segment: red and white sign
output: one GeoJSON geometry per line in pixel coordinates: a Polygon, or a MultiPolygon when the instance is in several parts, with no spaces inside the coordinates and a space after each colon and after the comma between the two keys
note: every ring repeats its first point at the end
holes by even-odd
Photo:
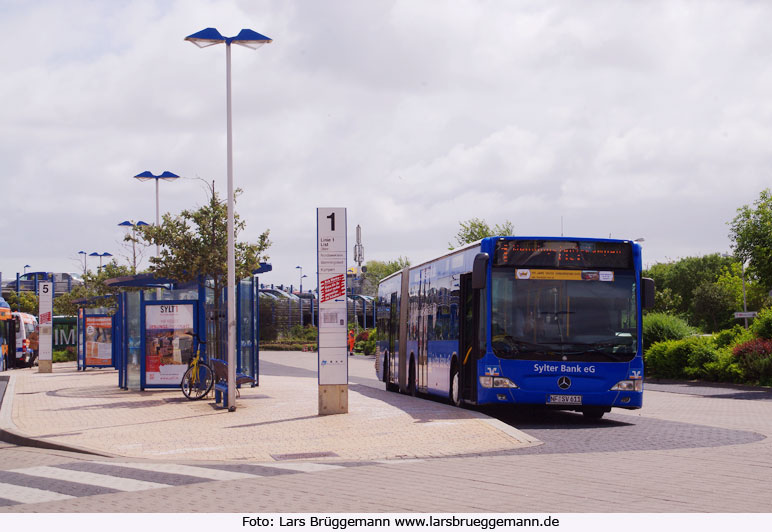
{"type": "Polygon", "coordinates": [[[346,290],[346,278],[345,274],[340,274],[321,281],[320,284],[320,302],[323,303],[345,296],[346,290]]]}

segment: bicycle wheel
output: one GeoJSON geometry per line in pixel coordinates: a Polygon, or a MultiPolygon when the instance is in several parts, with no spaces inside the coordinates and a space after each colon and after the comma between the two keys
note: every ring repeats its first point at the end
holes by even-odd
{"type": "Polygon", "coordinates": [[[191,366],[184,375],[181,382],[181,389],[186,398],[190,400],[197,400],[201,399],[208,394],[212,387],[214,382],[214,374],[212,368],[206,363],[199,362],[197,367],[191,366]]]}

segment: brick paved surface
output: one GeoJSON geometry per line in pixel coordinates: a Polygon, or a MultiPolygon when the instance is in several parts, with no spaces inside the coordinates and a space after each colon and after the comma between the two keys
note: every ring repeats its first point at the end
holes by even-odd
{"type": "Polygon", "coordinates": [[[242,388],[237,411],[231,413],[215,405],[213,400],[187,401],[178,390],[124,391],[117,388],[117,372],[110,370],[76,371],[74,364],[57,364],[52,374],[39,374],[36,369],[15,370],[11,375],[13,382],[12,422],[16,431],[37,439],[127,457],[184,460],[236,460],[269,461],[283,455],[318,454],[346,460],[365,460],[412,457],[442,456],[509,449],[530,445],[528,436],[478,413],[355,384],[349,387],[349,414],[318,417],[318,393],[316,378],[303,377],[263,376],[259,388],[242,388]]]}
{"type": "MultiPolygon", "coordinates": [[[[157,471],[156,481],[177,482],[170,487],[131,492],[97,494],[56,501],[0,506],[0,511],[34,512],[292,512],[772,512],[772,442],[772,402],[763,394],[749,394],[746,389],[704,386],[703,390],[676,384],[672,393],[665,387],[646,387],[643,410],[611,414],[609,418],[590,425],[572,413],[557,413],[546,417],[500,416],[504,420],[545,441],[542,446],[486,450],[462,441],[456,449],[475,448],[452,458],[436,451],[454,443],[442,440],[427,459],[378,461],[343,458],[299,462],[239,461],[215,464],[185,459],[187,464],[252,475],[235,480],[212,480],[205,484],[185,482],[191,470],[174,469],[185,455],[163,455],[168,462],[162,467],[151,461],[157,471]],[[271,463],[297,467],[291,474],[267,474],[271,463]]],[[[94,458],[79,460],[74,454],[0,448],[0,457],[11,452],[12,475],[25,475],[21,469],[42,465],[95,474],[115,474],[127,468],[125,458],[97,459],[109,465],[94,464],[94,458]],[[38,455],[48,461],[38,464],[38,455]]],[[[447,406],[438,403],[361,389],[362,402],[384,400],[410,421],[430,431],[463,420],[474,412],[460,411],[441,414],[447,406]]],[[[70,437],[91,432],[86,422],[114,413],[103,405],[110,399],[102,397],[80,412],[88,417],[70,437]]],[[[44,395],[75,400],[80,386],[61,386],[44,391],[24,388],[17,397],[44,395]]],[[[137,396],[136,401],[160,401],[145,408],[183,407],[155,393],[137,396]]],[[[301,430],[310,417],[295,420],[296,415],[278,422],[257,424],[255,428],[288,424],[301,430]]],[[[163,421],[138,421],[124,428],[130,435],[146,426],[167,426],[163,421]]],[[[401,449],[427,443],[402,441],[397,433],[386,439],[401,449]]],[[[121,395],[115,411],[143,411],[121,395]]],[[[389,423],[397,423],[373,406],[373,413],[389,423]]],[[[256,391],[270,397],[268,381],[256,391]]],[[[356,446],[338,438],[341,450],[356,446]]],[[[346,437],[359,441],[359,432],[349,432],[346,437]]],[[[362,441],[374,446],[369,433],[362,441]]],[[[441,438],[453,433],[439,432],[441,438]]]]}

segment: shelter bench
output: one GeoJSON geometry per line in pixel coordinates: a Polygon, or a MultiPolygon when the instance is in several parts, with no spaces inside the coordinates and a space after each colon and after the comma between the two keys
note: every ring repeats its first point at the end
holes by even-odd
{"type": "MultiPolygon", "coordinates": [[[[215,392],[215,402],[218,403],[222,402],[224,408],[228,408],[228,386],[227,381],[228,369],[228,365],[226,361],[219,359],[210,359],[213,368],[215,380],[214,388],[215,392]]],[[[240,395],[238,388],[243,384],[251,384],[254,386],[256,382],[251,376],[241,373],[236,373],[235,381],[236,387],[236,395],[240,395]]]]}

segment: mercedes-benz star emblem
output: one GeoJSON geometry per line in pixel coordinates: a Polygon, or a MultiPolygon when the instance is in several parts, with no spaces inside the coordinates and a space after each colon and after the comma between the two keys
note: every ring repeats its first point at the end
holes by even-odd
{"type": "Polygon", "coordinates": [[[561,376],[558,380],[558,385],[560,389],[565,390],[571,387],[571,380],[567,377],[565,376],[561,376]]]}

